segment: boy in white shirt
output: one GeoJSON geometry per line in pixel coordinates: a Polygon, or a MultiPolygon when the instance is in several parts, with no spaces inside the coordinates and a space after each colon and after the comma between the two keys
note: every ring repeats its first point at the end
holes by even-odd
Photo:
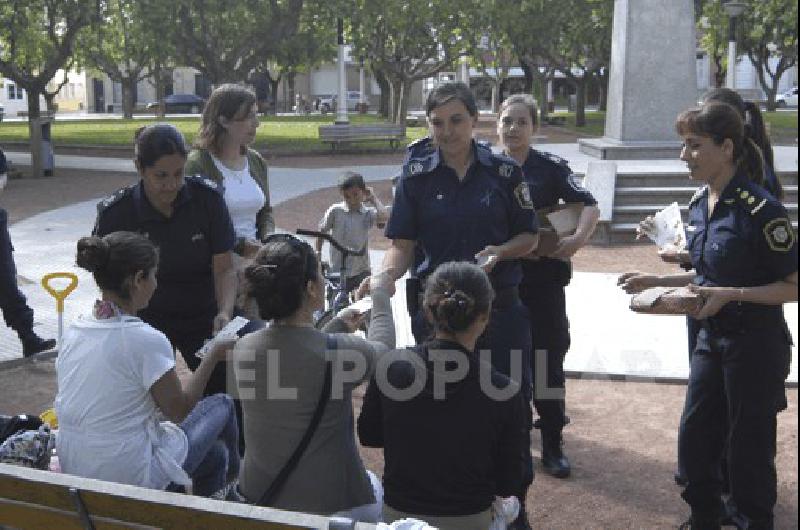
{"type": "MultiPolygon", "coordinates": [[[[373,226],[383,227],[388,219],[388,210],[377,197],[372,188],[366,186],[362,175],[347,170],[340,178],[338,187],[344,201],[330,205],[319,224],[319,231],[330,233],[334,239],[344,246],[357,250],[368,247],[368,230],[373,226]]],[[[349,292],[356,288],[370,273],[368,249],[363,256],[349,256],[346,261],[345,291],[349,292]]],[[[340,270],[342,257],[337,249],[330,247],[330,265],[334,271],[340,270]]],[[[318,256],[321,252],[323,239],[318,238],[315,245],[318,256]]]]}

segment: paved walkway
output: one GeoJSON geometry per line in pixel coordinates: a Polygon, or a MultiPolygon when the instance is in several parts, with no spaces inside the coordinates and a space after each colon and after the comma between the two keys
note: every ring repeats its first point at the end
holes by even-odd
{"type": "MultiPolygon", "coordinates": [[[[685,324],[682,317],[650,316],[634,314],[628,308],[628,297],[616,285],[616,274],[578,272],[567,290],[567,304],[571,322],[572,346],[566,360],[566,370],[578,373],[613,376],[631,376],[661,380],[684,379],[688,373],[685,324]]],[[[58,325],[54,300],[39,286],[38,281],[46,273],[57,271],[73,272],[79,276],[79,287],[67,300],[64,317],[65,326],[81,313],[90,308],[97,293],[90,275],[74,265],[75,241],[90,232],[94,221],[96,200],[92,200],[46,212],[12,225],[11,234],[17,251],[15,255],[23,289],[36,313],[37,329],[44,336],[56,336],[58,325]]],[[[275,204],[319,188],[334,185],[341,168],[307,170],[303,169],[271,168],[270,184],[272,197],[275,204]]],[[[63,167],[90,167],[95,170],[132,171],[132,162],[124,160],[59,155],[58,164],[63,167]]],[[[685,165],[669,160],[646,162],[638,161],[619,161],[619,171],[685,171],[685,165]]],[[[399,344],[413,342],[404,305],[403,281],[394,300],[399,344]]],[[[577,172],[582,170],[591,158],[578,154],[576,144],[551,144],[540,148],[566,157],[577,172]]],[[[0,325],[0,362],[17,359],[21,356],[19,342],[9,329],[0,325]]],[[[362,173],[368,181],[382,180],[391,177],[397,170],[396,166],[360,166],[353,169],[362,173]]],[[[778,168],[797,169],[797,151],[791,148],[777,148],[778,168]]],[[[797,304],[786,304],[786,315],[796,344],[798,337],[797,304]]],[[[794,346],[789,381],[797,382],[797,350],[794,346]]],[[[23,165],[29,160],[24,153],[6,153],[13,163],[23,165]]],[[[379,263],[383,252],[372,252],[372,263],[379,263]]]]}

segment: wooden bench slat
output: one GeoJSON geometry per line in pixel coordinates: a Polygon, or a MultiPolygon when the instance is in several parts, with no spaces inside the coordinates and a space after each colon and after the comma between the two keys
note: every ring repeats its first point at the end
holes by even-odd
{"type": "MultiPolygon", "coordinates": [[[[27,524],[32,520],[47,520],[40,528],[81,528],[74,502],[69,493],[69,487],[77,488],[89,514],[97,528],[117,529],[150,527],[163,528],[187,527],[212,530],[227,528],[246,530],[315,530],[328,528],[328,517],[292,512],[243,504],[224,502],[201,497],[173,493],[37,470],[0,463],[0,525],[6,524],[20,528],[35,528],[27,524]],[[6,511],[6,505],[14,508],[6,511]],[[59,524],[50,524],[57,519],[59,524]]],[[[356,527],[360,530],[374,529],[374,525],[358,523],[356,527]]]]}
{"type": "Polygon", "coordinates": [[[406,127],[388,123],[386,124],[350,125],[325,125],[319,126],[318,132],[320,140],[326,143],[330,143],[332,148],[335,148],[338,144],[347,142],[368,141],[381,141],[388,140],[391,146],[395,147],[398,142],[406,138],[406,127]]]}

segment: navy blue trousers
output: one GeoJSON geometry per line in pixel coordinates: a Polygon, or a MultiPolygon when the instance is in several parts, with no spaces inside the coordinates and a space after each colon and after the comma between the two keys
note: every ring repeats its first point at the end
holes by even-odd
{"type": "Polygon", "coordinates": [[[679,457],[688,482],[682,496],[691,507],[693,516],[703,520],[715,520],[722,516],[724,509],[721,497],[723,491],[722,460],[727,459],[730,494],[735,513],[731,514],[744,527],[752,529],[773,529],[773,510],[777,495],[775,460],[776,448],[776,415],[786,407],[784,383],[789,371],[791,337],[782,318],[745,319],[737,322],[704,321],[697,337],[697,345],[692,358],[685,405],[679,432],[679,457]]]}
{"type": "Polygon", "coordinates": [[[17,272],[13,256],[13,249],[8,228],[8,215],[6,210],[0,208],[0,305],[6,325],[21,334],[27,334],[32,332],[34,314],[32,309],[28,306],[26,298],[23,293],[19,290],[17,282],[17,272]]]}

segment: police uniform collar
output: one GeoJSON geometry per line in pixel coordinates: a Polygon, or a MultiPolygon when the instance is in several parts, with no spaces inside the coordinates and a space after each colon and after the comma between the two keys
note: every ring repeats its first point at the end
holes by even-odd
{"type": "MultiPolygon", "coordinates": [[[[159,220],[164,218],[164,215],[155,208],[146,196],[143,180],[140,179],[139,183],[133,188],[133,198],[137,213],[140,221],[151,220],[159,220]]],[[[191,197],[191,192],[185,183],[178,192],[177,196],[173,204],[173,212],[182,205],[190,201],[191,197]]]]}

